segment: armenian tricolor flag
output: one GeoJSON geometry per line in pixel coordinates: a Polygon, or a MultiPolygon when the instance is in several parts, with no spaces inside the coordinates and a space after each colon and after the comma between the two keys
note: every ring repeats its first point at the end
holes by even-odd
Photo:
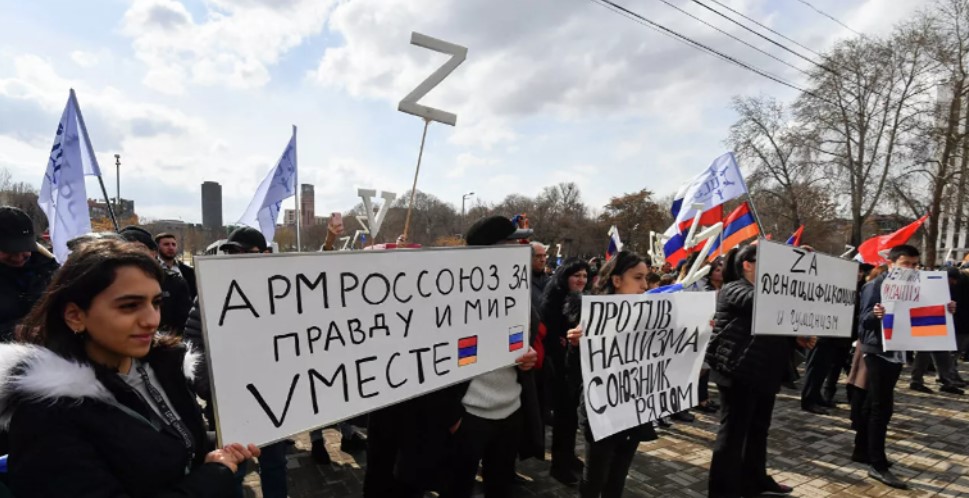
{"type": "Polygon", "coordinates": [[[524,331],[522,326],[518,326],[510,328],[509,343],[509,351],[514,351],[518,350],[523,349],[524,345],[524,331]]]}
{"type": "Polygon", "coordinates": [[[944,305],[910,308],[911,328],[911,335],[914,337],[926,337],[947,336],[945,309],[944,305]]]}
{"type": "Polygon", "coordinates": [[[477,335],[459,339],[458,344],[458,366],[464,366],[476,363],[477,357],[477,335]]]}
{"type": "Polygon", "coordinates": [[[713,245],[708,257],[708,261],[712,261],[723,253],[739,245],[746,240],[759,236],[760,231],[747,201],[745,201],[732,212],[728,216],[725,221],[722,236],[713,240],[713,245]]]}
{"type": "Polygon", "coordinates": [[[785,244],[797,247],[801,245],[801,239],[805,225],[801,225],[789,238],[785,244]]]}

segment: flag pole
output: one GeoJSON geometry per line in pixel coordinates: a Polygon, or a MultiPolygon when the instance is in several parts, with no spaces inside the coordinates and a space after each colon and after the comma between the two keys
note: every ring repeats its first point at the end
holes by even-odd
{"type": "MultiPolygon", "coordinates": [[[[86,146],[91,153],[91,158],[99,174],[97,176],[105,201],[108,211],[116,232],[121,230],[120,229],[117,219],[109,198],[100,172],[100,168],[89,137],[84,119],[73,88],[70,91],[70,99],[77,115],[79,125],[84,137],[86,146]]],[[[120,199],[117,200],[120,206],[120,199]]]]}
{"type": "Polygon", "coordinates": [[[423,131],[415,173],[410,200],[404,226],[403,235],[403,241],[407,244],[411,217],[415,202],[416,188],[422,157],[428,128],[431,121],[429,118],[425,118],[425,125],[423,131]]]}
{"type": "Polygon", "coordinates": [[[297,144],[295,139],[297,131],[296,125],[292,125],[294,138],[293,142],[294,154],[294,162],[296,162],[294,170],[295,196],[296,208],[295,207],[296,219],[296,240],[297,252],[301,252],[301,216],[300,193],[300,186],[298,178],[298,163],[297,144]]]}
{"type": "Polygon", "coordinates": [[[747,193],[748,203],[751,209],[751,211],[758,225],[758,229],[761,234],[765,233],[764,232],[764,225],[761,220],[755,206],[755,204],[751,195],[748,191],[747,193]]]}

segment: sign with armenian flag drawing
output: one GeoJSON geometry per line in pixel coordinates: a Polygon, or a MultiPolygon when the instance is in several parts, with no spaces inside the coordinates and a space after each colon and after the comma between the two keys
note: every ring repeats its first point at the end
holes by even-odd
{"type": "Polygon", "coordinates": [[[954,351],[956,347],[953,319],[952,314],[947,311],[946,306],[951,300],[946,272],[938,271],[924,271],[897,268],[890,270],[881,287],[882,303],[886,310],[882,323],[883,344],[885,351],[954,351]]]}

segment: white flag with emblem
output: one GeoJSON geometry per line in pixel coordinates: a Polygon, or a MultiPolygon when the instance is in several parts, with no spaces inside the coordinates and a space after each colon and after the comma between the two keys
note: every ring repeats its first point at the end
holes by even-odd
{"type": "Polygon", "coordinates": [[[73,238],[91,232],[90,215],[85,186],[85,175],[100,176],[99,168],[81,119],[79,106],[74,92],[71,88],[68,101],[59,123],[38,199],[38,203],[48,220],[50,238],[56,260],[61,263],[65,261],[69,253],[66,243],[73,238]]]}
{"type": "Polygon", "coordinates": [[[260,184],[246,211],[238,223],[259,229],[269,244],[273,241],[277,221],[282,201],[295,195],[296,189],[297,156],[296,137],[297,128],[293,126],[291,139],[276,165],[267,175],[260,184]]]}
{"type": "Polygon", "coordinates": [[[676,224],[692,219],[697,211],[693,204],[703,204],[701,211],[705,212],[727,201],[747,194],[747,188],[733,153],[727,152],[713,161],[713,162],[706,170],[689,182],[683,191],[682,204],[676,216],[676,224]]]}

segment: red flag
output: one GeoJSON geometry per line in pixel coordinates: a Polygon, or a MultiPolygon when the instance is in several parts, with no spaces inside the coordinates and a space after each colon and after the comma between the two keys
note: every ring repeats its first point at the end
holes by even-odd
{"type": "Polygon", "coordinates": [[[886,264],[887,260],[879,253],[883,251],[889,250],[897,246],[907,243],[917,230],[922,226],[929,215],[927,214],[914,222],[890,234],[870,238],[864,241],[858,248],[858,255],[865,263],[877,265],[886,264]]]}

